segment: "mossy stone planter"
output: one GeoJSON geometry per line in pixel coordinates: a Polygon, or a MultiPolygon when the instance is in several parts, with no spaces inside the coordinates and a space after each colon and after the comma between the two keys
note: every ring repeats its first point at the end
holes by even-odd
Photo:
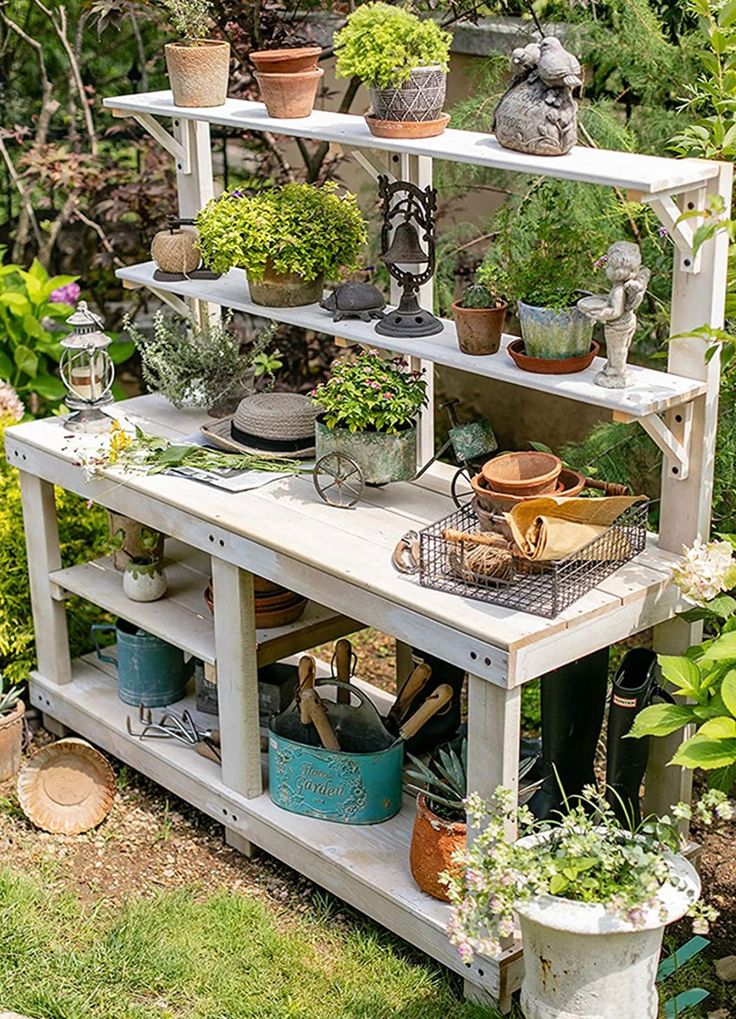
{"type": "Polygon", "coordinates": [[[278,273],[268,266],[261,281],[248,280],[252,303],[268,307],[296,307],[316,303],[322,298],[324,287],[324,276],[310,281],[295,273],[278,273]]]}
{"type": "Polygon", "coordinates": [[[408,80],[399,86],[386,88],[370,87],[370,96],[373,109],[373,115],[377,120],[407,122],[437,121],[442,113],[446,92],[446,73],[438,66],[414,68],[408,80]]]}
{"type": "Polygon", "coordinates": [[[526,353],[529,357],[555,360],[576,357],[587,354],[591,348],[594,323],[574,307],[562,309],[546,308],[530,305],[518,301],[518,314],[526,353]]]}
{"type": "Polygon", "coordinates": [[[389,434],[378,432],[352,432],[345,428],[328,428],[319,416],[316,422],[316,460],[332,452],[341,452],[351,457],[361,468],[366,484],[378,486],[397,481],[407,481],[413,479],[417,472],[417,432],[415,424],[396,434],[389,434]]]}

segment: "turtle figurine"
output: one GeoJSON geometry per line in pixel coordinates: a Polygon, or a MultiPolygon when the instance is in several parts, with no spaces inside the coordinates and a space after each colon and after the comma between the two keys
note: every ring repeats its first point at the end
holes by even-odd
{"type": "Polygon", "coordinates": [[[347,282],[337,286],[329,295],[320,302],[320,307],[332,313],[333,321],[337,322],[349,318],[358,318],[365,322],[369,322],[372,318],[381,319],[386,302],[382,294],[374,285],[364,282],[347,282]]]}

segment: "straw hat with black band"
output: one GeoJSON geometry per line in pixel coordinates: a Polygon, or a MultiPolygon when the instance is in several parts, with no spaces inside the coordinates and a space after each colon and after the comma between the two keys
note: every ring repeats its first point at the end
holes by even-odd
{"type": "Polygon", "coordinates": [[[215,445],[228,451],[264,454],[276,459],[307,458],[315,454],[315,418],[318,411],[307,397],[293,393],[261,393],[246,397],[241,401],[233,415],[210,424],[203,425],[201,429],[204,436],[215,445]]]}

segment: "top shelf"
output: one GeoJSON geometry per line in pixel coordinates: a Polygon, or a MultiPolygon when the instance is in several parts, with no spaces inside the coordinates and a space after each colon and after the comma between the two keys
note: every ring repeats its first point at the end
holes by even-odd
{"type": "Polygon", "coordinates": [[[185,108],[175,106],[169,91],[128,95],[104,99],[104,107],[130,115],[178,118],[209,123],[246,131],[267,131],[276,134],[384,151],[424,156],[507,171],[534,174],[629,189],[649,195],[660,193],[678,193],[701,185],[718,175],[718,163],[704,160],[665,158],[627,152],[576,147],[567,156],[551,157],[527,155],[502,148],[493,135],[477,132],[449,129],[437,138],[396,140],[378,138],[371,135],[363,117],[316,109],[308,119],[270,119],[262,103],[227,98],[223,106],[203,108],[185,108]]]}

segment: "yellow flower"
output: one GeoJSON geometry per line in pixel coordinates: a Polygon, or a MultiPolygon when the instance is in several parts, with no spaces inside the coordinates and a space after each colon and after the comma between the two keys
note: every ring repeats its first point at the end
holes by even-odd
{"type": "Polygon", "coordinates": [[[111,430],[108,462],[113,465],[118,463],[122,454],[133,445],[133,438],[128,434],[124,430],[116,419],[112,425],[111,430]]]}

